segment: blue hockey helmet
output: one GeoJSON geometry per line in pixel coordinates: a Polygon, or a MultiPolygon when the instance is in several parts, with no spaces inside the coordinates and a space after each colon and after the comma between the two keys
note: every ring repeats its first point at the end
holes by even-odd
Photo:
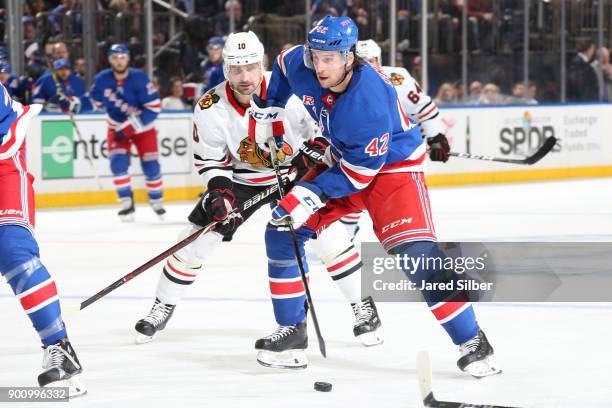
{"type": "Polygon", "coordinates": [[[217,46],[223,49],[225,42],[222,37],[216,36],[214,36],[210,38],[207,43],[207,46],[217,46]]]}
{"type": "Polygon", "coordinates": [[[0,73],[10,73],[12,72],[12,68],[10,62],[6,60],[0,60],[0,73]]]}
{"type": "Polygon", "coordinates": [[[71,68],[71,65],[69,60],[64,58],[61,58],[54,61],[53,62],[53,67],[55,71],[59,70],[63,68],[71,68]]]}
{"type": "Polygon", "coordinates": [[[109,57],[116,54],[125,54],[129,56],[129,49],[126,44],[122,43],[116,43],[112,45],[111,46],[107,52],[107,56],[109,57]]]}
{"type": "Polygon", "coordinates": [[[329,15],[319,21],[309,32],[307,38],[307,42],[304,48],[304,61],[307,67],[314,69],[310,52],[313,49],[327,51],[337,51],[341,53],[345,61],[347,60],[349,51],[357,44],[358,38],[358,29],[353,20],[348,17],[333,17],[329,15]]]}

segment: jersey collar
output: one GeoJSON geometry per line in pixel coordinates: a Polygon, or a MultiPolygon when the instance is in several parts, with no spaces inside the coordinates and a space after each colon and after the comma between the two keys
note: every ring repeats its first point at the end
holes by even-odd
{"type": "MultiPolygon", "coordinates": [[[[226,92],[228,100],[232,106],[240,116],[244,116],[247,110],[241,106],[239,102],[235,98],[233,92],[231,88],[228,80],[226,83],[226,92]]],[[[262,80],[261,87],[261,99],[265,100],[267,96],[267,91],[266,80],[265,75],[262,80]]]]}

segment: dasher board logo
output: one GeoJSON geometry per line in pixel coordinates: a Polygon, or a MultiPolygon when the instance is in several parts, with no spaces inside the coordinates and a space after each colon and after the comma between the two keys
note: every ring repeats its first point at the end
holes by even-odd
{"type": "Polygon", "coordinates": [[[74,177],[74,129],[70,121],[42,121],[42,179],[70,178],[74,177]]]}

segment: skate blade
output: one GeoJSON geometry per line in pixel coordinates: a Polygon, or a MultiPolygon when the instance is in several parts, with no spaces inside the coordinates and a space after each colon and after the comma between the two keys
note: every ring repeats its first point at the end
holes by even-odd
{"type": "Polygon", "coordinates": [[[145,344],[153,341],[153,337],[155,336],[150,336],[138,333],[135,339],[135,343],[138,344],[145,344]]]}
{"type": "Polygon", "coordinates": [[[474,362],[465,367],[464,371],[469,374],[478,379],[502,373],[502,370],[496,364],[491,355],[483,360],[474,362]]]}
{"type": "Polygon", "coordinates": [[[119,215],[120,220],[125,223],[130,223],[135,221],[133,212],[132,214],[123,215],[119,215]]]}
{"type": "Polygon", "coordinates": [[[264,350],[260,350],[257,355],[257,362],[263,366],[271,368],[290,369],[306,369],[308,361],[304,350],[289,350],[281,352],[276,352],[264,350]]]}
{"type": "Polygon", "coordinates": [[[382,344],[384,343],[384,341],[381,328],[374,330],[374,331],[362,334],[357,337],[365,347],[370,347],[382,344]]]}
{"type": "Polygon", "coordinates": [[[70,399],[82,396],[87,393],[87,389],[81,381],[79,373],[67,379],[53,382],[46,385],[44,387],[68,387],[68,394],[70,399]]]}

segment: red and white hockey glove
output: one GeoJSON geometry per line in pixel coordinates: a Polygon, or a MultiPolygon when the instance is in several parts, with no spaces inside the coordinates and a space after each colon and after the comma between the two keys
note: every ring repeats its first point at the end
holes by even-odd
{"type": "Polygon", "coordinates": [[[273,136],[278,149],[283,148],[283,142],[284,128],[283,124],[284,114],[284,108],[276,106],[267,106],[266,101],[253,94],[250,104],[249,113],[249,120],[248,135],[250,140],[258,144],[265,151],[269,150],[266,142],[273,136]]]}
{"type": "Polygon", "coordinates": [[[319,188],[314,184],[298,182],[294,188],[285,196],[273,210],[271,223],[274,225],[284,225],[291,222],[296,229],[301,227],[308,219],[314,213],[325,205],[324,201],[325,197],[319,188]]]}

